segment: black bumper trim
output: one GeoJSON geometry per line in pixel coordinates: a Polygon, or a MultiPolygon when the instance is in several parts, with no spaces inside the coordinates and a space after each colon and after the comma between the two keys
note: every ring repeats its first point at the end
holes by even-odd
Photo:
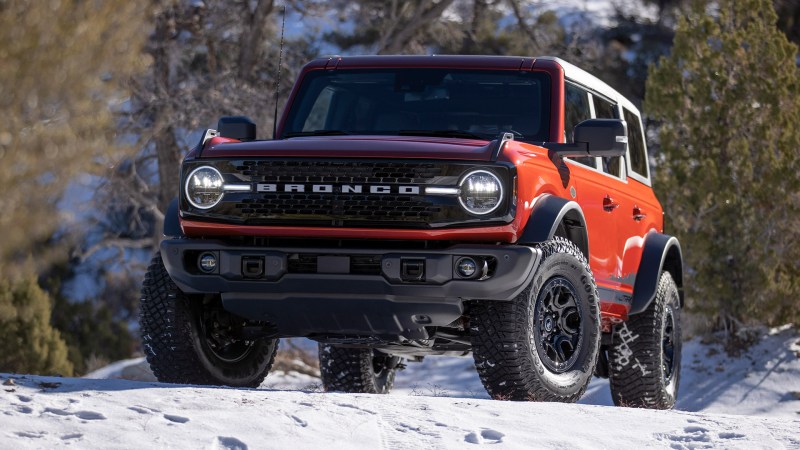
{"type": "Polygon", "coordinates": [[[462,301],[473,299],[512,300],[529,284],[540,259],[540,252],[532,247],[509,245],[503,246],[462,244],[439,250],[399,250],[323,248],[268,248],[232,246],[221,241],[184,239],[168,239],[161,242],[161,253],[167,270],[174,282],[186,293],[220,293],[226,309],[248,318],[276,322],[283,336],[299,336],[317,333],[399,334],[426,326],[443,326],[458,318],[463,311],[462,301]],[[381,275],[327,274],[321,273],[287,273],[287,256],[296,253],[311,253],[325,255],[381,255],[381,275]],[[494,276],[485,280],[462,280],[454,272],[454,260],[464,255],[496,258],[494,276]],[[400,277],[400,261],[405,258],[425,259],[425,282],[401,282],[400,277]],[[213,274],[203,274],[193,268],[190,255],[209,251],[218,256],[217,272],[213,274]],[[261,279],[247,279],[241,275],[242,257],[264,257],[266,271],[261,279]]]}

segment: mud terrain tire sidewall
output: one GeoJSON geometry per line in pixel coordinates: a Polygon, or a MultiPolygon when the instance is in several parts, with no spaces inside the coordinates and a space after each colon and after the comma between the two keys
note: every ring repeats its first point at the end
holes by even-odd
{"type": "Polygon", "coordinates": [[[682,348],[680,312],[680,300],[677,286],[669,272],[664,271],[660,277],[655,299],[651,303],[646,310],[639,314],[631,316],[625,323],[615,326],[612,345],[609,351],[609,376],[613,402],[618,406],[658,409],[671,409],[676,402],[680,378],[680,364],[682,348]],[[672,328],[672,372],[669,378],[665,377],[663,343],[670,324],[672,328]]]}
{"type": "Polygon", "coordinates": [[[396,365],[400,362],[399,358],[386,355],[369,348],[344,348],[320,343],[319,348],[320,372],[325,391],[335,391],[353,393],[389,394],[393,386],[397,370],[396,365]],[[376,357],[386,359],[391,367],[376,372],[374,362],[376,357]]]}
{"type": "Polygon", "coordinates": [[[581,251],[570,241],[557,237],[540,245],[542,259],[530,284],[514,301],[477,301],[472,303],[470,309],[470,325],[473,347],[473,355],[480,378],[490,395],[495,399],[574,402],[583,395],[593,374],[598,354],[600,335],[598,297],[592,273],[581,251]],[[539,342],[533,337],[537,331],[537,305],[542,289],[553,279],[564,279],[574,288],[575,298],[580,314],[580,343],[575,352],[578,356],[560,373],[548,368],[541,358],[539,342]]]}
{"type": "Polygon", "coordinates": [[[180,291],[171,279],[165,268],[159,253],[152,260],[144,279],[141,294],[140,324],[143,348],[153,373],[159,381],[170,383],[212,385],[225,385],[239,387],[258,387],[271,369],[278,346],[277,339],[263,339],[256,342],[244,358],[234,364],[222,361],[209,352],[199,333],[199,320],[195,308],[200,307],[201,298],[192,298],[180,291]]]}

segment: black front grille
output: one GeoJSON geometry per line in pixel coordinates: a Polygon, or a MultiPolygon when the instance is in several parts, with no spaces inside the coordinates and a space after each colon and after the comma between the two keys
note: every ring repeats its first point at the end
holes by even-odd
{"type": "Polygon", "coordinates": [[[255,182],[359,183],[376,184],[424,183],[428,180],[443,174],[443,168],[441,164],[415,162],[361,161],[272,160],[265,160],[255,161],[245,160],[235,166],[235,171],[255,182]]]}
{"type": "MultiPolygon", "coordinates": [[[[221,202],[211,209],[201,210],[191,207],[182,195],[181,208],[187,218],[219,221],[248,225],[281,225],[335,227],[368,227],[431,228],[494,222],[509,222],[513,217],[513,211],[507,198],[504,206],[488,217],[477,217],[465,213],[456,196],[426,194],[425,188],[429,186],[444,187],[456,187],[463,174],[479,166],[469,162],[439,162],[411,160],[289,159],[189,160],[182,169],[185,175],[198,165],[212,165],[222,173],[226,183],[250,184],[251,192],[226,192],[221,202]]],[[[489,168],[509,184],[512,178],[508,166],[494,165],[489,168]]]]}
{"type": "Polygon", "coordinates": [[[294,193],[285,193],[281,194],[265,194],[252,198],[246,198],[234,206],[245,215],[257,215],[263,217],[277,217],[289,215],[323,216],[327,215],[346,216],[375,219],[414,220],[426,219],[439,212],[441,208],[430,202],[422,200],[420,196],[382,195],[329,195],[294,193]]]}

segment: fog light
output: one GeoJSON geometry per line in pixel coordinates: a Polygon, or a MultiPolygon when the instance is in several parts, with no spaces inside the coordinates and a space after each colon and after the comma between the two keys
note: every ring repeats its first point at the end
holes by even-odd
{"type": "Polygon", "coordinates": [[[208,273],[214,272],[217,266],[217,259],[215,255],[211,253],[204,253],[198,258],[198,263],[199,267],[203,272],[208,273]]]}
{"type": "Polygon", "coordinates": [[[465,278],[470,278],[476,273],[477,269],[477,263],[471,258],[464,257],[458,260],[456,265],[458,274],[465,278]]]}

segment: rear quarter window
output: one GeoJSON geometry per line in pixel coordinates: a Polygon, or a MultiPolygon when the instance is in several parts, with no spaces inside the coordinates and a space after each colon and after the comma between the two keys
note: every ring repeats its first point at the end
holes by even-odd
{"type": "Polygon", "coordinates": [[[624,119],[627,123],[629,140],[629,159],[631,172],[643,178],[648,179],[648,164],[646,151],[641,123],[638,116],[627,109],[623,109],[624,119]]]}

